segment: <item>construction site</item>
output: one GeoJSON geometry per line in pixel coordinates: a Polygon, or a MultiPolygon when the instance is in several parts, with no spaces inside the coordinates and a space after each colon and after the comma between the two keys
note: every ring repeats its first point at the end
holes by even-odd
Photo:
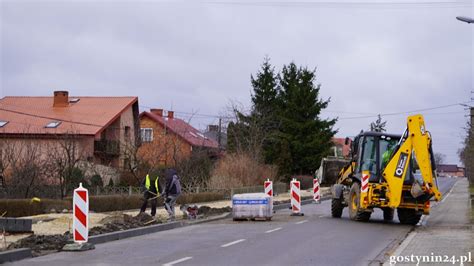
{"type": "Polygon", "coordinates": [[[219,265],[359,265],[474,265],[474,27],[473,0],[333,0],[246,0],[192,1],[185,0],[99,1],[0,0],[0,265],[219,265]]]}

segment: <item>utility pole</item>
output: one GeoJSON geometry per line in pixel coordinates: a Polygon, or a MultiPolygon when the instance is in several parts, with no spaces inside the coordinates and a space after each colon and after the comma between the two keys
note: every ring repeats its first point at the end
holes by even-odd
{"type": "Polygon", "coordinates": [[[218,146],[220,151],[221,149],[221,139],[222,129],[221,131],[222,123],[222,119],[223,118],[219,117],[218,135],[218,146]]]}
{"type": "Polygon", "coordinates": [[[474,141],[474,132],[473,128],[474,122],[474,107],[470,107],[470,122],[468,136],[469,138],[466,144],[465,151],[468,154],[465,154],[465,171],[469,181],[471,186],[474,186],[474,169],[472,169],[474,165],[474,153],[473,149],[474,141]]]}

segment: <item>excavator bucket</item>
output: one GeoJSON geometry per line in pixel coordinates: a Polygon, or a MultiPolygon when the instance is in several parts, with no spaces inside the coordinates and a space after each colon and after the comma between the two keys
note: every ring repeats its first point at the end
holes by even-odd
{"type": "Polygon", "coordinates": [[[320,178],[321,182],[321,185],[325,185],[326,186],[335,184],[338,178],[338,175],[343,168],[350,163],[350,160],[345,158],[338,157],[334,157],[330,156],[332,157],[326,157],[322,159],[320,167],[316,172],[316,177],[320,178]]]}

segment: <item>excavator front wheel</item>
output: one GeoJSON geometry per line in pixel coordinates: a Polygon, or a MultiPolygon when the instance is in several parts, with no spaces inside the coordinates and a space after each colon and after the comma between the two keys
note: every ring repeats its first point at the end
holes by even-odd
{"type": "Polygon", "coordinates": [[[370,220],[371,212],[366,212],[360,209],[360,187],[359,183],[355,182],[351,187],[351,189],[349,195],[350,202],[349,205],[349,215],[352,220],[361,221],[366,221],[370,220]]]}

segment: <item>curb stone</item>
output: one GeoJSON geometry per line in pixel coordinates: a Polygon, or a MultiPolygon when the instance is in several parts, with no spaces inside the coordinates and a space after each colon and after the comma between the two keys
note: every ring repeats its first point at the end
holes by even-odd
{"type": "Polygon", "coordinates": [[[7,262],[11,262],[28,258],[32,257],[32,254],[31,249],[27,248],[22,248],[20,249],[9,250],[1,252],[0,253],[0,264],[2,264],[7,262]]]}
{"type": "Polygon", "coordinates": [[[185,223],[181,221],[174,222],[149,226],[130,229],[126,230],[107,233],[94,236],[90,237],[88,242],[95,244],[99,244],[117,240],[148,234],[163,231],[179,228],[185,226],[185,223]]]}

